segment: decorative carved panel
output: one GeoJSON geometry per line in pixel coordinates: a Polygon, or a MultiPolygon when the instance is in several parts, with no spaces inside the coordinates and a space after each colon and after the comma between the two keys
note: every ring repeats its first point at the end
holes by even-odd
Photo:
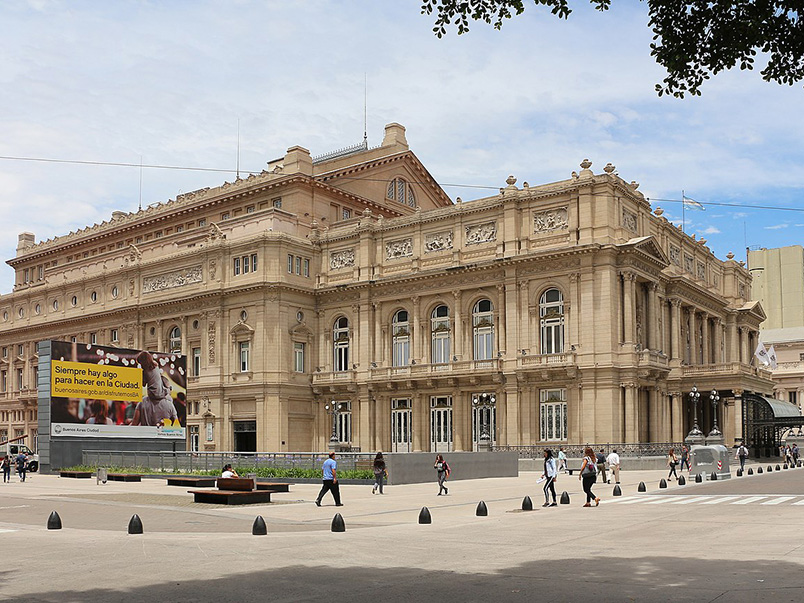
{"type": "Polygon", "coordinates": [[[215,364],[216,334],[216,329],[214,321],[210,321],[208,325],[208,358],[209,364],[215,364]]]}
{"type": "Polygon", "coordinates": [[[632,232],[637,234],[637,215],[634,213],[626,209],[622,209],[622,223],[623,227],[632,232]]]}
{"type": "Polygon", "coordinates": [[[696,273],[698,278],[703,281],[706,281],[706,267],[704,263],[702,262],[697,262],[697,273],[696,273]]]}
{"type": "Polygon", "coordinates": [[[681,252],[680,248],[672,245],[670,245],[669,250],[669,256],[672,263],[676,265],[680,266],[680,262],[681,252]]]}
{"type": "Polygon", "coordinates": [[[405,257],[413,256],[412,243],[412,238],[407,238],[401,240],[393,241],[386,243],[386,259],[390,260],[405,257]]]}
{"type": "Polygon", "coordinates": [[[430,234],[425,236],[425,243],[424,245],[426,253],[452,249],[453,247],[453,231],[441,232],[443,233],[430,234]]]}
{"type": "Polygon", "coordinates": [[[692,273],[693,271],[693,258],[691,255],[685,254],[684,259],[684,267],[687,272],[692,273]]]}
{"type": "Polygon", "coordinates": [[[151,277],[143,277],[142,293],[146,293],[184,286],[191,284],[202,282],[202,266],[196,266],[179,270],[151,277]]]}
{"type": "Polygon", "coordinates": [[[497,234],[496,222],[490,222],[486,223],[480,224],[465,227],[466,236],[465,241],[466,245],[471,245],[494,241],[496,240],[496,232],[497,234]]]}
{"type": "Polygon", "coordinates": [[[568,207],[563,207],[557,209],[534,213],[534,231],[535,233],[566,229],[568,228],[568,207]]]}
{"type": "Polygon", "coordinates": [[[330,256],[330,269],[336,270],[355,266],[355,254],[354,249],[348,249],[346,250],[332,252],[330,256]]]}

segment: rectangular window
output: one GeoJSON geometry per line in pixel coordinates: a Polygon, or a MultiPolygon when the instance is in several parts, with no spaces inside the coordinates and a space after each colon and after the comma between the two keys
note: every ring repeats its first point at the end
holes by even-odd
{"type": "Polygon", "coordinates": [[[294,371],[300,373],[305,372],[305,364],[304,360],[305,350],[305,344],[298,342],[294,342],[294,371]]]}
{"type": "Polygon", "coordinates": [[[2,356],[3,358],[7,358],[8,356],[8,349],[7,347],[3,347],[2,350],[2,356]]]}
{"type": "Polygon", "coordinates": [[[295,274],[300,276],[301,272],[301,257],[297,256],[295,258],[295,274]]]}
{"type": "Polygon", "coordinates": [[[275,198],[272,200],[272,204],[274,208],[282,208],[282,200],[280,196],[279,198],[275,198]]]}
{"type": "Polygon", "coordinates": [[[38,366],[33,366],[32,369],[33,376],[32,387],[37,388],[38,388],[38,366]]]}
{"type": "Polygon", "coordinates": [[[111,341],[114,342],[119,342],[119,334],[118,329],[111,329],[110,335],[111,337],[111,341]]]}
{"type": "Polygon", "coordinates": [[[255,211],[255,206],[253,205],[251,205],[246,207],[246,213],[249,214],[254,213],[255,211]]]}
{"type": "Polygon", "coordinates": [[[240,372],[248,372],[250,369],[249,355],[250,349],[250,342],[240,342],[239,345],[240,372]]]}
{"type": "Polygon", "coordinates": [[[233,260],[234,264],[233,269],[233,274],[236,276],[240,274],[241,274],[241,269],[240,258],[238,257],[233,260]]]}
{"type": "Polygon", "coordinates": [[[294,258],[294,256],[289,254],[287,257],[287,270],[289,274],[292,274],[293,270],[294,258]]]}
{"type": "Polygon", "coordinates": [[[207,422],[206,425],[206,441],[210,442],[214,441],[214,424],[211,422],[207,422]]]}
{"type": "Polygon", "coordinates": [[[334,403],[338,409],[336,416],[336,435],[339,443],[347,443],[351,442],[351,429],[352,425],[351,406],[351,402],[334,402],[334,403]]]}
{"type": "Polygon", "coordinates": [[[18,356],[22,357],[24,354],[24,346],[23,344],[19,344],[18,347],[18,356]]]}
{"type": "Polygon", "coordinates": [[[224,221],[229,219],[230,218],[230,214],[229,212],[225,212],[221,214],[221,220],[224,221]]]}
{"type": "Polygon", "coordinates": [[[19,368],[17,370],[17,389],[21,390],[24,389],[23,376],[23,369],[19,368]]]}
{"type": "Polygon", "coordinates": [[[94,345],[97,344],[97,334],[93,332],[94,333],[90,333],[90,344],[94,345]]]}
{"type": "Polygon", "coordinates": [[[29,270],[27,267],[23,272],[23,283],[27,283],[29,280],[29,270]]]}
{"type": "Polygon", "coordinates": [[[247,255],[242,257],[243,271],[244,274],[250,272],[250,256],[247,255]]]}
{"type": "Polygon", "coordinates": [[[182,225],[177,225],[176,228],[176,233],[182,233],[184,230],[184,226],[182,225]]]}
{"type": "Polygon", "coordinates": [[[308,259],[304,259],[303,262],[303,274],[305,277],[309,277],[310,260],[308,259]]]}
{"type": "Polygon", "coordinates": [[[154,238],[162,238],[163,234],[163,231],[156,231],[154,235],[154,238]]]}
{"type": "Polygon", "coordinates": [[[201,348],[192,348],[192,364],[193,376],[200,376],[201,368],[201,348]]]}
{"type": "Polygon", "coordinates": [[[347,220],[351,218],[352,214],[351,209],[347,208],[343,208],[342,213],[342,218],[343,220],[347,220]]]}
{"type": "Polygon", "coordinates": [[[566,389],[558,389],[554,390],[540,390],[540,439],[543,441],[561,441],[567,439],[567,414],[566,389]]]}
{"type": "Polygon", "coordinates": [[[39,266],[38,269],[38,280],[43,280],[43,266],[39,266]]]}
{"type": "Polygon", "coordinates": [[[206,226],[206,219],[204,218],[198,220],[198,225],[199,227],[203,227],[206,226]]]}
{"type": "Polygon", "coordinates": [[[797,404],[797,391],[790,391],[789,394],[789,402],[795,405],[797,404]]]}
{"type": "Polygon", "coordinates": [[[4,393],[8,391],[8,375],[7,371],[3,371],[0,375],[0,390],[4,393]]]}
{"type": "Polygon", "coordinates": [[[257,255],[256,253],[251,255],[251,259],[252,271],[255,272],[257,271],[257,255]]]}
{"type": "Polygon", "coordinates": [[[199,452],[199,442],[200,438],[198,425],[188,425],[189,441],[189,448],[191,452],[199,452]]]}

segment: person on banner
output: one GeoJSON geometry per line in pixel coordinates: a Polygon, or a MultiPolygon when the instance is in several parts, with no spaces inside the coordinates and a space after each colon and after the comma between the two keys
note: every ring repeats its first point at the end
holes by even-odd
{"type": "Polygon", "coordinates": [[[109,406],[106,400],[92,400],[90,403],[90,407],[92,415],[86,421],[87,424],[107,425],[113,425],[114,422],[108,415],[109,406]]]}
{"type": "Polygon", "coordinates": [[[130,425],[157,426],[162,425],[164,420],[168,419],[172,421],[179,419],[170,393],[170,388],[157,363],[149,352],[143,351],[137,356],[137,360],[143,372],[143,382],[147,389],[147,394],[137,406],[130,425]]]}
{"type": "Polygon", "coordinates": [[[749,452],[747,448],[743,443],[737,449],[736,457],[740,464],[740,470],[744,471],[746,461],[749,455],[749,452]]]}

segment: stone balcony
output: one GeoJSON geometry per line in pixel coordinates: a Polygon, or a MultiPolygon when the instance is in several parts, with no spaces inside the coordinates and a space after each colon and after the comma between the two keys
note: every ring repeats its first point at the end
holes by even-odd
{"type": "Polygon", "coordinates": [[[765,379],[771,379],[772,375],[771,371],[763,368],[751,366],[740,362],[728,362],[724,363],[720,363],[697,365],[685,365],[681,367],[682,375],[684,378],[693,377],[719,377],[726,376],[757,377],[765,379]]]}

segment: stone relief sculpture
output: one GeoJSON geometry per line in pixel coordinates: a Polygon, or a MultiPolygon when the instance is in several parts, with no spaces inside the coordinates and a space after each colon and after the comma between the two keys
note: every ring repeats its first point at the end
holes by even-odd
{"type": "Polygon", "coordinates": [[[534,232],[536,233],[564,229],[568,229],[568,207],[558,208],[558,209],[534,213],[534,232]]]}
{"type": "Polygon", "coordinates": [[[704,263],[698,261],[697,266],[697,276],[700,280],[705,281],[706,281],[706,267],[704,263]]]}
{"type": "Polygon", "coordinates": [[[465,227],[465,234],[466,232],[465,242],[467,245],[471,245],[494,241],[496,240],[496,222],[489,222],[482,224],[474,225],[465,227]]]}
{"type": "Polygon", "coordinates": [[[637,218],[636,214],[626,209],[622,209],[622,223],[623,227],[632,232],[637,234],[637,218]]]}
{"type": "Polygon", "coordinates": [[[156,276],[143,278],[142,293],[146,293],[184,286],[195,283],[203,282],[201,265],[192,267],[156,276]]]}
{"type": "Polygon", "coordinates": [[[685,254],[684,259],[684,267],[687,272],[692,273],[693,271],[693,257],[690,255],[685,254]]]}
{"type": "Polygon", "coordinates": [[[330,256],[330,269],[336,270],[355,266],[355,256],[354,249],[348,249],[346,250],[332,252],[330,256]]]}
{"type": "Polygon", "coordinates": [[[215,364],[215,350],[216,334],[215,321],[210,321],[208,325],[208,360],[210,364],[215,364]]]}
{"type": "Polygon", "coordinates": [[[405,257],[413,256],[412,243],[412,238],[407,238],[401,240],[393,241],[386,243],[386,259],[390,260],[405,257]]]}
{"type": "Polygon", "coordinates": [[[680,259],[681,253],[680,248],[672,245],[669,248],[669,257],[672,263],[676,265],[680,266],[680,259]]]}
{"type": "Polygon", "coordinates": [[[425,236],[425,243],[424,245],[426,253],[452,249],[453,247],[453,231],[441,232],[443,233],[430,234],[425,236]]]}

